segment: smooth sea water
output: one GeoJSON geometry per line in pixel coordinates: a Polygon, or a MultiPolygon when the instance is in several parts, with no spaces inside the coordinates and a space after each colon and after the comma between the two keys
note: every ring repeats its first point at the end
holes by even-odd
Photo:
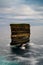
{"type": "Polygon", "coordinates": [[[10,38],[11,32],[10,31],[10,27],[8,26],[0,26],[0,65],[43,65],[43,26],[32,26],[30,27],[31,31],[30,39],[30,43],[28,43],[28,48],[24,50],[19,49],[15,48],[12,48],[10,45],[11,39],[10,38]]]}

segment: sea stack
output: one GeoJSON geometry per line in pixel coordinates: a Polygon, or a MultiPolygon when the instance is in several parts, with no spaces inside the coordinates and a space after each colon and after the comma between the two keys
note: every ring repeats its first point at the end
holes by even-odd
{"type": "Polygon", "coordinates": [[[24,44],[25,44],[30,41],[30,24],[10,24],[11,32],[11,41],[10,45],[21,46],[24,44]]]}

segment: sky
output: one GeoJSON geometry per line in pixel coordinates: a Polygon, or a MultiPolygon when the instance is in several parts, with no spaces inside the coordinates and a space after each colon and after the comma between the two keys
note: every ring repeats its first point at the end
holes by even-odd
{"type": "Polygon", "coordinates": [[[43,0],[0,0],[0,26],[5,25],[9,25],[11,23],[29,23],[31,25],[43,25],[43,0]]]}

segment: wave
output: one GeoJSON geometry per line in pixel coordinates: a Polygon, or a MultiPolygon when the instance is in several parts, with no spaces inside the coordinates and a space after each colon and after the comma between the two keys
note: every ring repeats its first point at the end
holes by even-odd
{"type": "Polygon", "coordinates": [[[43,45],[38,45],[34,43],[29,43],[30,46],[34,48],[43,48],[43,45]]]}

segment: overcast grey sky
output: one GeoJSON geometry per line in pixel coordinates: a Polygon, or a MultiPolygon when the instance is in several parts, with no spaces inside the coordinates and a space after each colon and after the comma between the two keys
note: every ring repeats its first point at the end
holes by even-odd
{"type": "Polygon", "coordinates": [[[0,25],[6,25],[12,23],[30,23],[32,25],[43,25],[43,0],[0,0],[0,25]]]}

